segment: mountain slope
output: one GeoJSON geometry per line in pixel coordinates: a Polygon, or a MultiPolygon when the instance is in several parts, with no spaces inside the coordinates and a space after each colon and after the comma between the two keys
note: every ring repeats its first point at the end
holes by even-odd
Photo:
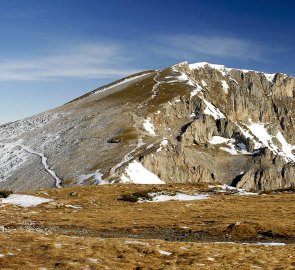
{"type": "Polygon", "coordinates": [[[7,188],[15,190],[24,190],[72,185],[113,182],[157,183],[214,181],[229,184],[251,190],[287,188],[295,184],[295,146],[294,126],[295,114],[294,109],[295,79],[284,74],[266,74],[260,72],[230,69],[223,66],[204,63],[190,64],[185,62],[157,71],[148,71],[136,74],[93,91],[56,109],[22,120],[0,126],[0,188],[7,188]]]}

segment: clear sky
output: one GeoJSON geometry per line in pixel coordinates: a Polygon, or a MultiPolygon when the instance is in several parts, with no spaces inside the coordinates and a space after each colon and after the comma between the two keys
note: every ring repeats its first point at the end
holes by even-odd
{"type": "Polygon", "coordinates": [[[101,85],[140,70],[161,68],[183,61],[195,62],[204,61],[221,64],[232,67],[261,70],[268,72],[283,72],[295,76],[295,22],[294,17],[295,1],[289,0],[276,1],[266,0],[120,0],[0,0],[0,123],[19,119],[60,105],[101,85]]]}

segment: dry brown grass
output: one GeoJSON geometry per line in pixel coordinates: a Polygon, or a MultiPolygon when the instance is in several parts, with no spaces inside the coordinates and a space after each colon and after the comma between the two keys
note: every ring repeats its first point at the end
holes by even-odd
{"type": "Polygon", "coordinates": [[[264,269],[292,269],[295,265],[295,248],[294,244],[295,230],[294,206],[295,194],[291,193],[274,194],[254,196],[241,196],[210,193],[206,184],[192,185],[179,184],[154,186],[140,185],[113,185],[80,187],[39,191],[32,193],[35,195],[55,199],[52,202],[35,207],[25,208],[9,205],[0,206],[1,223],[7,231],[0,233],[0,253],[5,255],[0,258],[0,269],[37,269],[42,266],[52,269],[248,269],[260,267],[264,269]],[[137,203],[120,200],[122,196],[137,193],[144,193],[149,190],[192,193],[205,191],[211,195],[209,200],[179,202],[175,201],[160,203],[137,203]],[[212,241],[245,241],[250,242],[275,241],[291,243],[282,247],[276,247],[222,243],[223,244],[209,243],[212,241]],[[160,254],[159,249],[171,252],[170,256],[160,254]],[[125,243],[129,241],[139,240],[145,243],[125,243]]]}
{"type": "Polygon", "coordinates": [[[281,247],[218,243],[204,243],[182,242],[177,243],[158,240],[152,240],[142,239],[138,240],[126,239],[108,239],[93,237],[84,237],[74,238],[62,235],[52,234],[46,235],[38,233],[26,232],[10,232],[12,233],[0,234],[0,244],[1,252],[4,256],[0,258],[0,265],[1,269],[43,269],[72,269],[124,269],[128,270],[133,269],[202,269],[291,269],[295,267],[294,261],[295,248],[292,244],[281,247]],[[162,255],[161,251],[170,252],[162,255]]]}

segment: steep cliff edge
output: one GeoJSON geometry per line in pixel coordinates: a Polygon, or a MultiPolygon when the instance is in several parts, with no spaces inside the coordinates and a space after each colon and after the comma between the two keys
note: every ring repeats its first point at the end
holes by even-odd
{"type": "Polygon", "coordinates": [[[219,182],[251,190],[277,189],[295,186],[295,139],[294,128],[295,114],[294,110],[295,78],[282,74],[266,74],[261,72],[232,69],[223,66],[204,63],[190,64],[185,62],[157,71],[148,71],[136,74],[95,90],[59,108],[22,120],[0,126],[0,188],[23,190],[84,184],[116,182],[154,183],[173,182],[219,182]]]}

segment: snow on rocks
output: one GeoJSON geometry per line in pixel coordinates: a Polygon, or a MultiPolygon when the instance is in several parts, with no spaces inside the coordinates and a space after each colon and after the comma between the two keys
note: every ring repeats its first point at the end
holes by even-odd
{"type": "Polygon", "coordinates": [[[272,83],[276,75],[276,74],[263,73],[268,81],[271,83],[272,83]]]}
{"type": "Polygon", "coordinates": [[[194,97],[195,96],[203,90],[201,86],[197,84],[195,89],[190,93],[190,98],[194,97]]]}
{"type": "Polygon", "coordinates": [[[180,82],[187,82],[185,83],[191,86],[195,86],[195,84],[187,74],[183,72],[178,70],[176,67],[177,66],[181,66],[183,64],[187,64],[187,62],[184,62],[173,66],[172,69],[175,72],[180,73],[180,75],[174,78],[180,82]]]}
{"type": "Polygon", "coordinates": [[[287,142],[283,135],[279,130],[276,136],[276,137],[279,141],[281,144],[281,149],[285,156],[295,162],[295,157],[293,153],[292,155],[292,151],[295,150],[295,145],[291,145],[288,143],[287,142]]]}
{"type": "Polygon", "coordinates": [[[237,195],[246,196],[254,196],[259,194],[257,193],[249,192],[244,190],[244,189],[234,187],[224,184],[222,185],[210,185],[207,187],[213,191],[213,192],[220,193],[225,193],[237,195]]]}
{"type": "Polygon", "coordinates": [[[10,204],[19,206],[24,207],[32,207],[37,206],[43,203],[47,203],[52,201],[52,199],[50,199],[38,197],[28,195],[12,194],[6,198],[2,199],[1,199],[0,203],[5,204],[10,204]]]}
{"type": "Polygon", "coordinates": [[[223,91],[226,93],[228,93],[229,87],[228,83],[224,80],[221,80],[221,84],[223,88],[223,91]]]}
{"type": "Polygon", "coordinates": [[[83,174],[78,177],[78,179],[77,184],[80,185],[84,184],[85,181],[91,178],[95,181],[96,184],[101,185],[105,184],[109,184],[109,182],[104,180],[103,179],[103,174],[99,171],[101,170],[98,170],[93,173],[89,174],[83,174]]]}
{"type": "Polygon", "coordinates": [[[253,123],[250,118],[250,123],[248,126],[248,128],[255,137],[260,141],[263,146],[269,148],[274,154],[282,156],[286,162],[292,161],[295,162],[295,155],[291,153],[294,148],[295,150],[295,146],[288,144],[283,135],[279,130],[275,138],[280,142],[281,146],[280,147],[276,145],[273,141],[274,136],[270,135],[267,130],[264,123],[253,123]]]}
{"type": "Polygon", "coordinates": [[[201,84],[205,87],[207,86],[207,83],[203,80],[201,80],[201,84]]]}
{"type": "Polygon", "coordinates": [[[244,73],[254,72],[257,73],[263,74],[267,80],[271,83],[272,83],[276,75],[275,73],[267,73],[259,71],[242,69],[234,68],[228,68],[223,65],[216,64],[212,64],[205,62],[201,62],[197,63],[189,64],[189,69],[193,70],[209,67],[213,69],[217,70],[224,76],[229,75],[229,72],[232,70],[238,70],[244,73]]]}
{"type": "Polygon", "coordinates": [[[139,198],[138,201],[139,203],[150,202],[158,202],[177,201],[185,201],[204,200],[209,199],[209,196],[206,194],[197,194],[191,195],[183,193],[171,193],[163,191],[161,192],[152,192],[147,194],[147,198],[139,198]]]}
{"type": "Polygon", "coordinates": [[[160,144],[160,146],[157,150],[157,152],[159,152],[163,150],[163,147],[164,149],[167,144],[168,146],[168,140],[165,138],[164,137],[160,144]]]}
{"type": "Polygon", "coordinates": [[[207,66],[211,67],[210,68],[218,70],[224,77],[226,74],[227,69],[226,69],[224,65],[212,64],[205,62],[199,62],[197,63],[189,64],[189,68],[192,70],[203,68],[207,66]]]}
{"type": "Polygon", "coordinates": [[[205,103],[206,107],[204,111],[204,113],[212,116],[215,120],[223,118],[226,118],[223,113],[221,113],[219,109],[215,107],[212,103],[208,102],[207,100],[202,97],[200,97],[203,101],[205,103]]]}
{"type": "Polygon", "coordinates": [[[211,144],[216,145],[220,144],[224,144],[228,147],[220,147],[220,149],[229,153],[232,155],[237,155],[246,154],[250,155],[253,153],[248,152],[246,148],[246,145],[242,143],[238,143],[235,139],[231,138],[232,139],[222,137],[220,136],[213,136],[209,142],[211,144]]]}
{"type": "Polygon", "coordinates": [[[125,183],[146,184],[166,184],[160,178],[153,173],[146,169],[142,164],[135,160],[131,162],[130,162],[121,177],[122,182],[125,183]]]}
{"type": "Polygon", "coordinates": [[[144,128],[150,135],[155,136],[156,136],[155,129],[155,128],[152,122],[151,123],[151,119],[149,116],[148,118],[144,120],[143,125],[144,128]]]}

